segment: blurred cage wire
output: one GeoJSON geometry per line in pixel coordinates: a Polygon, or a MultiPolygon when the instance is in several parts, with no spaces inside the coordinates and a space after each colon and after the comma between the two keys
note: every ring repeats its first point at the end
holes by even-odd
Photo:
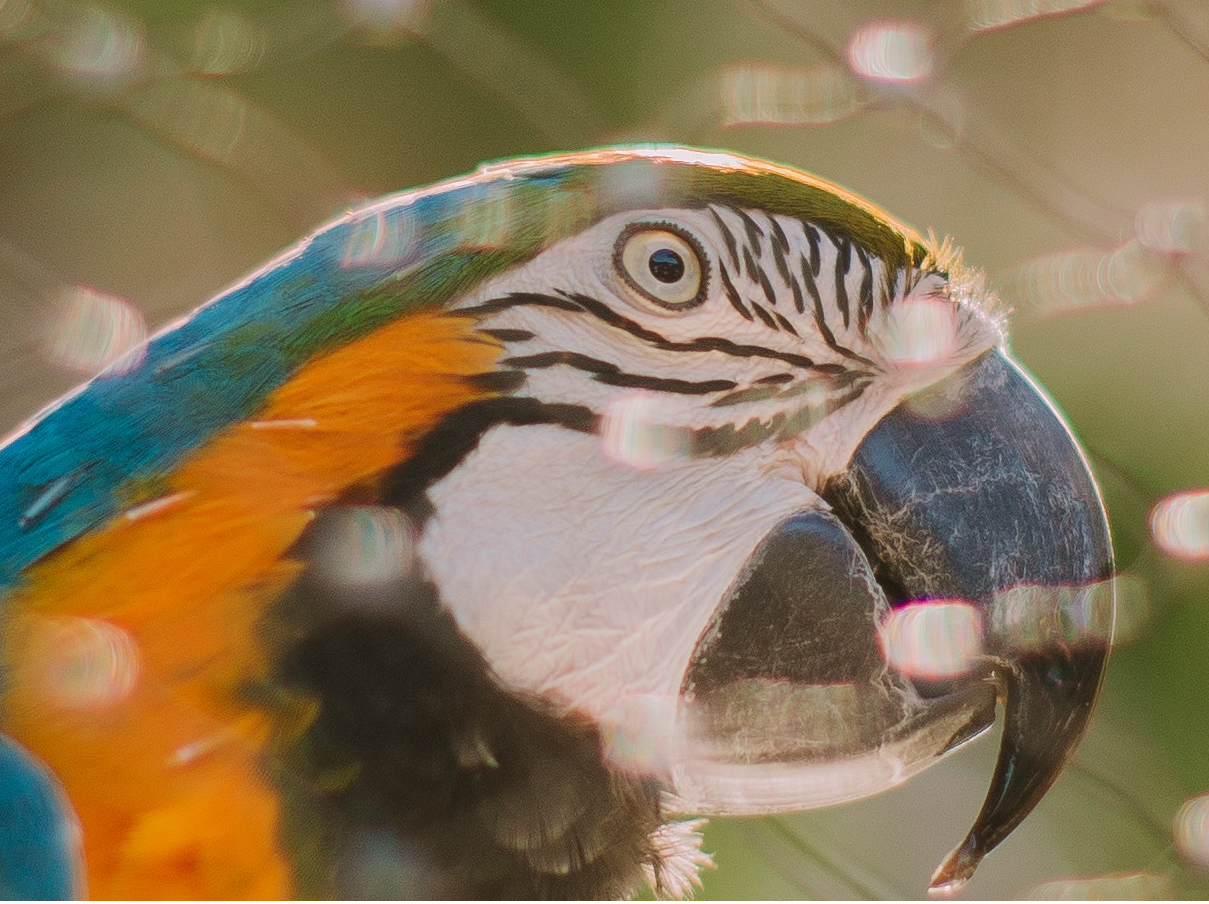
{"type": "MultiPolygon", "coordinates": [[[[622,142],[671,142],[722,148],[783,161],[843,184],[916,226],[956,238],[1010,310],[1011,346],[1066,413],[1089,451],[1110,511],[1119,563],[1117,644],[1098,714],[1071,770],[965,890],[973,898],[1140,898],[1209,896],[1209,409],[1209,8],[1200,0],[734,0],[544,4],[533,0],[0,0],[0,422],[6,430],[108,364],[319,223],[358,200],[465,172],[483,160],[622,142]]],[[[964,833],[982,798],[996,745],[985,738],[897,790],[845,807],[765,820],[713,820],[706,837],[720,869],[706,874],[702,897],[916,897],[926,886],[930,869],[964,833]]]]}

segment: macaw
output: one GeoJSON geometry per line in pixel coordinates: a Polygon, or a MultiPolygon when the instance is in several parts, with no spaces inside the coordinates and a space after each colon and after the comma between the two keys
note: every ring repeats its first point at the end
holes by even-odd
{"type": "MultiPolygon", "coordinates": [[[[0,882],[10,895],[120,898],[439,897],[625,897],[648,883],[658,895],[690,894],[702,863],[698,815],[775,813],[854,800],[900,783],[991,726],[999,703],[1006,722],[989,794],[972,830],[935,874],[933,891],[955,891],[1044,795],[1084,734],[1112,638],[1112,549],[1098,490],[1063,418],[1006,351],[1001,310],[951,244],[924,238],[846,190],[788,167],[721,152],[638,146],[516,160],[358,207],[329,223],[20,428],[0,449],[0,882]],[[889,623],[934,606],[962,614],[975,646],[950,670],[915,669],[887,643],[889,623]]],[[[915,648],[944,644],[944,620],[914,636],[915,648]]]]}

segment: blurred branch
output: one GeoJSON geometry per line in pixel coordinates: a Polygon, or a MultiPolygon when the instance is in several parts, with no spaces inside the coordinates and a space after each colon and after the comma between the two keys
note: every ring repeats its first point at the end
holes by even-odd
{"type": "Polygon", "coordinates": [[[1188,3],[1177,0],[1152,0],[1149,7],[1153,15],[1164,24],[1182,43],[1205,61],[1209,63],[1209,16],[1206,16],[1204,3],[1188,3]]]}
{"type": "Polygon", "coordinates": [[[432,10],[432,23],[423,36],[424,42],[479,88],[501,98],[551,143],[575,147],[589,146],[599,131],[599,125],[590,112],[590,105],[577,86],[542,56],[540,52],[487,18],[469,2],[445,2],[432,10]]]}
{"type": "MultiPolygon", "coordinates": [[[[956,87],[944,86],[927,91],[896,86],[896,90],[883,92],[881,100],[911,109],[951,133],[956,151],[1023,196],[1038,209],[1088,242],[1109,243],[1118,239],[1122,224],[1131,222],[1131,214],[1102,203],[1047,166],[1013,140],[1009,131],[1000,127],[956,87]]],[[[821,55],[838,66],[848,65],[843,49],[848,35],[842,16],[812,8],[808,24],[798,5],[781,0],[745,0],[744,5],[754,8],[757,14],[796,36],[821,55]]]]}

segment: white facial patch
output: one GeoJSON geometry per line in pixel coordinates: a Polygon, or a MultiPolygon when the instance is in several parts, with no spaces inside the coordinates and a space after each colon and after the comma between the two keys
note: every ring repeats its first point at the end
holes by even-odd
{"type": "MultiPolygon", "coordinates": [[[[787,516],[823,505],[813,492],[754,449],[715,459],[673,461],[652,470],[637,470],[608,457],[599,438],[552,426],[514,427],[493,427],[461,465],[427,492],[435,508],[418,547],[460,629],[478,646],[505,687],[540,695],[566,711],[579,711],[599,722],[606,737],[649,738],[649,716],[662,700],[674,710],[687,666],[699,638],[759,542],[787,516]]],[[[637,750],[633,756],[645,765],[659,757],[637,750]]]]}

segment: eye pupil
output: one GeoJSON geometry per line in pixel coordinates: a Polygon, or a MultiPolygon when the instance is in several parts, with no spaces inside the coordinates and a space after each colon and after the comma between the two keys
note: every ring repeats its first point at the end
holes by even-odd
{"type": "Polygon", "coordinates": [[[686,267],[681,255],[672,249],[662,248],[651,253],[648,263],[650,273],[659,281],[666,284],[672,284],[681,280],[684,276],[686,267]]]}

